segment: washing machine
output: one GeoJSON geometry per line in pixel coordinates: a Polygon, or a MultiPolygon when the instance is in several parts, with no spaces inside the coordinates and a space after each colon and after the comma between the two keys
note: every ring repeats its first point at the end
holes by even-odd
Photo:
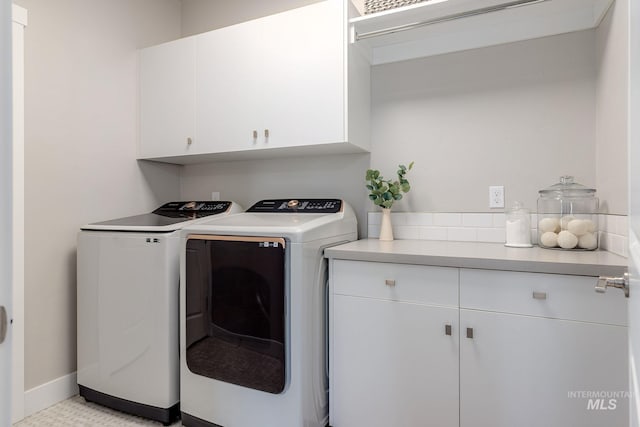
{"type": "Polygon", "coordinates": [[[183,425],[193,427],[207,426],[238,427],[326,427],[328,420],[327,308],[327,269],[323,254],[325,248],[357,239],[357,220],[350,206],[340,199],[279,199],[259,201],[245,212],[213,222],[192,225],[182,229],[183,249],[181,253],[180,330],[181,408],[183,425]]]}
{"type": "Polygon", "coordinates": [[[215,218],[227,217],[243,211],[236,203],[226,201],[169,202],[150,213],[91,224],[82,227],[78,235],[77,273],[77,378],[80,395],[86,399],[115,409],[155,420],[167,424],[179,417],[179,273],[180,229],[187,225],[215,218]]]}

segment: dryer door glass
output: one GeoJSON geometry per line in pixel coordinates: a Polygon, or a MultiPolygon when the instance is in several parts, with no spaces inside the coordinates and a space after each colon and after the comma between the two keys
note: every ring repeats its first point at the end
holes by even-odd
{"type": "Polygon", "coordinates": [[[217,236],[196,236],[187,240],[186,267],[186,362],[190,371],[196,374],[270,393],[282,393],[285,385],[285,240],[280,238],[217,236]]]}

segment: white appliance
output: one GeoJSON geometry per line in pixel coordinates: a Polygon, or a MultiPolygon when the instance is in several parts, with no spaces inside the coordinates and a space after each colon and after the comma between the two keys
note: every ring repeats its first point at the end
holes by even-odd
{"type": "Polygon", "coordinates": [[[183,426],[256,427],[325,427],[328,421],[327,340],[327,269],[323,254],[324,248],[357,239],[357,222],[353,211],[345,202],[335,199],[262,200],[243,213],[212,222],[185,227],[182,231],[184,249],[181,253],[180,322],[181,407],[183,426]]]}
{"type": "Polygon", "coordinates": [[[179,344],[178,337],[180,228],[190,224],[243,212],[237,204],[225,201],[203,202],[173,202],[165,204],[151,213],[82,226],[78,236],[77,295],[77,379],[81,396],[89,401],[168,424],[179,417],[179,344]]]}

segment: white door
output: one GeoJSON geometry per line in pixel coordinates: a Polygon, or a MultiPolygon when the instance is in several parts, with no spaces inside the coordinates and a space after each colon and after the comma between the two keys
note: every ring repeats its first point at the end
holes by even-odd
{"type": "Polygon", "coordinates": [[[629,271],[631,280],[630,287],[629,312],[629,334],[631,407],[630,426],[640,426],[640,263],[640,122],[638,118],[640,114],[640,5],[638,1],[629,1],[629,21],[630,25],[629,32],[630,39],[629,48],[630,67],[629,76],[630,99],[628,116],[629,130],[629,243],[629,271]]]}
{"type": "Polygon", "coordinates": [[[4,330],[6,329],[12,306],[12,238],[12,167],[12,81],[11,77],[12,59],[11,53],[12,15],[12,2],[8,0],[0,0],[0,169],[0,426],[9,426],[11,422],[11,344],[10,336],[5,336],[4,330]]]}

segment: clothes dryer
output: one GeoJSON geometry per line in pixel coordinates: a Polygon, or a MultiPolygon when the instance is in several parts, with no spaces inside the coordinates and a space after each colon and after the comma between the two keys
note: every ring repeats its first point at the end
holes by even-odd
{"type": "Polygon", "coordinates": [[[348,203],[337,199],[280,199],[260,201],[242,214],[185,227],[182,231],[180,306],[181,408],[183,426],[262,427],[325,427],[328,421],[327,340],[327,269],[323,254],[324,248],[357,239],[357,220],[348,203]]]}
{"type": "Polygon", "coordinates": [[[118,410],[145,417],[167,424],[179,417],[179,316],[179,274],[180,228],[200,221],[229,216],[243,211],[236,203],[225,201],[204,201],[200,202],[173,202],[165,204],[151,213],[91,224],[82,227],[78,237],[77,288],[77,378],[80,394],[86,399],[118,410]]]}

